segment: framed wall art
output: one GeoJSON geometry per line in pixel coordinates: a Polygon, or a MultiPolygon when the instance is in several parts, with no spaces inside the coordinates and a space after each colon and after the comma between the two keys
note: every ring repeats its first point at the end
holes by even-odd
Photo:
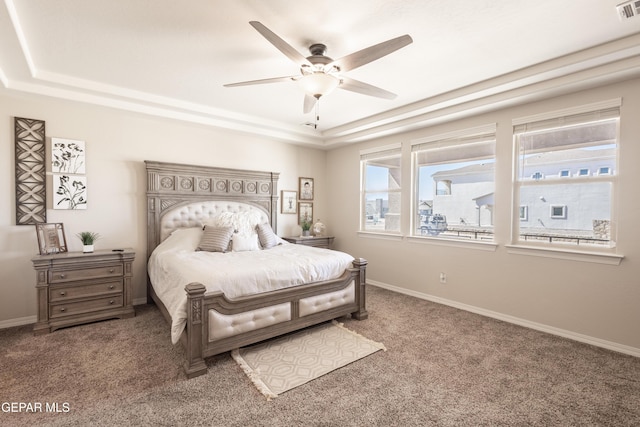
{"type": "Polygon", "coordinates": [[[62,223],[39,223],[34,226],[36,226],[36,230],[40,254],[43,255],[67,252],[66,238],[64,232],[64,228],[62,223]]]}
{"type": "Polygon", "coordinates": [[[297,214],[297,192],[295,191],[281,190],[281,214],[297,214]]]}
{"type": "Polygon", "coordinates": [[[41,120],[15,117],[14,121],[15,151],[15,176],[16,198],[16,225],[32,225],[38,223],[46,222],[46,176],[45,153],[45,122],[41,120]]]}
{"type": "Polygon", "coordinates": [[[84,176],[57,174],[53,174],[53,209],[65,209],[78,210],[87,208],[87,196],[86,177],[84,176]]]}
{"type": "Polygon", "coordinates": [[[298,202],[298,224],[301,225],[305,222],[309,224],[313,224],[313,203],[305,202],[298,202]]]}
{"type": "Polygon", "coordinates": [[[51,137],[51,169],[52,173],[74,174],[85,174],[85,142],[76,140],[51,137]]]}
{"type": "Polygon", "coordinates": [[[299,177],[299,184],[300,200],[314,200],[314,178],[299,177]]]}

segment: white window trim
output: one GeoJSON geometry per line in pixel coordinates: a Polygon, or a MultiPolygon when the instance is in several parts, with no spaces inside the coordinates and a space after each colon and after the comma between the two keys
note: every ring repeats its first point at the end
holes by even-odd
{"type": "Polygon", "coordinates": [[[567,206],[565,205],[559,205],[555,204],[557,205],[550,205],[550,218],[555,219],[566,219],[567,217],[567,206]],[[562,209],[562,214],[560,215],[554,215],[554,211],[557,207],[562,209]]]}
{"type": "Polygon", "coordinates": [[[520,205],[519,210],[519,217],[520,221],[528,221],[528,206],[524,205],[520,205]],[[522,216],[520,213],[521,211],[523,214],[522,216]]]}
{"type": "Polygon", "coordinates": [[[546,246],[542,247],[531,246],[519,244],[509,244],[505,245],[508,254],[533,256],[558,259],[609,265],[619,265],[624,257],[623,255],[613,253],[601,252],[582,251],[571,249],[565,249],[546,246]]]}
{"type": "MultiPolygon", "coordinates": [[[[546,245],[537,246],[520,242],[513,226],[511,230],[512,234],[511,243],[504,246],[509,254],[525,255],[592,263],[612,265],[619,265],[624,258],[622,254],[615,253],[615,246],[607,248],[597,248],[585,250],[577,250],[573,248],[565,248],[546,245]]],[[[559,110],[512,119],[513,128],[532,122],[554,119],[562,117],[612,108],[621,107],[623,98],[616,98],[610,100],[559,110]]],[[[519,191],[521,183],[513,183],[512,191],[519,191]]],[[[609,174],[610,180],[613,184],[617,184],[617,176],[609,174]]],[[[518,154],[514,149],[514,166],[517,162],[518,154]]],[[[517,134],[514,130],[513,137],[517,134]]],[[[567,177],[559,177],[560,180],[567,177]]]]}
{"type": "MultiPolygon", "coordinates": [[[[494,242],[470,241],[451,239],[445,237],[421,236],[414,234],[416,229],[415,218],[415,214],[418,210],[417,179],[416,167],[413,153],[416,146],[424,144],[433,143],[441,148],[458,144],[457,138],[469,137],[474,135],[493,134],[496,139],[496,150],[497,148],[497,123],[490,123],[488,124],[454,131],[445,133],[418,138],[410,141],[411,149],[411,187],[410,214],[410,235],[406,238],[416,242],[443,242],[443,244],[450,246],[469,247],[475,244],[486,245],[498,245],[494,242]],[[440,142],[446,140],[452,141],[440,142]],[[453,244],[446,242],[452,242],[453,244]]],[[[494,159],[497,157],[494,152],[494,159]]]]}
{"type": "MultiPolygon", "coordinates": [[[[402,143],[395,143],[392,144],[360,150],[360,177],[361,181],[360,186],[360,197],[359,227],[358,234],[369,237],[378,236],[393,236],[402,238],[403,236],[401,230],[397,231],[378,231],[366,230],[365,227],[364,213],[366,210],[366,202],[364,196],[365,192],[364,187],[365,171],[362,162],[363,160],[372,159],[380,159],[398,156],[399,154],[402,159],[402,143]]],[[[387,189],[386,191],[390,193],[395,192],[402,194],[402,188],[398,189],[387,189]]]]}

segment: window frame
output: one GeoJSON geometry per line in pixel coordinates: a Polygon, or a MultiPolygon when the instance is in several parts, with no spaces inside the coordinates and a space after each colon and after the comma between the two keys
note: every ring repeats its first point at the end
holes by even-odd
{"type": "MultiPolygon", "coordinates": [[[[513,151],[512,214],[511,243],[506,245],[510,253],[527,254],[538,256],[585,260],[609,264],[619,264],[623,256],[617,253],[616,207],[618,203],[617,192],[620,149],[620,114],[621,98],[520,118],[513,120],[513,151]],[[607,182],[611,184],[609,213],[611,230],[608,244],[600,246],[592,245],[569,244],[543,241],[533,242],[521,238],[520,223],[520,209],[521,203],[520,196],[523,180],[518,178],[520,155],[518,141],[518,137],[523,126],[531,125],[539,130],[544,130],[556,128],[561,129],[563,125],[543,127],[548,123],[557,122],[566,124],[564,126],[575,125],[586,125],[601,120],[616,120],[615,147],[615,157],[613,169],[609,169],[609,175],[604,174],[599,177],[597,173],[579,176],[577,173],[571,177],[572,183],[589,182],[607,182]]],[[[550,178],[550,184],[561,181],[565,183],[567,178],[559,173],[556,179],[550,178]]],[[[566,205],[563,210],[564,219],[570,214],[566,205]]],[[[560,203],[553,203],[555,207],[564,206],[560,203]]],[[[562,218],[556,215],[553,219],[562,218]]]]}
{"type": "Polygon", "coordinates": [[[402,147],[401,143],[388,145],[364,150],[360,150],[360,197],[359,228],[358,233],[367,234],[374,234],[394,236],[402,236],[402,183],[400,179],[397,188],[385,188],[387,189],[378,188],[372,191],[367,189],[367,167],[370,161],[382,160],[394,158],[397,158],[399,162],[399,169],[402,176],[402,147]],[[372,230],[366,228],[366,218],[367,194],[378,193],[396,194],[399,198],[398,208],[401,210],[397,213],[398,219],[398,230],[372,230]]]}
{"type": "MultiPolygon", "coordinates": [[[[448,241],[455,245],[481,244],[495,246],[495,224],[491,226],[491,240],[485,240],[478,238],[463,238],[438,234],[425,234],[417,231],[420,224],[419,214],[420,198],[420,177],[419,168],[425,165],[418,165],[418,154],[432,150],[445,149],[466,144],[487,144],[490,140],[492,153],[491,161],[494,165],[493,172],[493,193],[495,193],[496,174],[495,165],[497,158],[496,154],[497,148],[497,123],[490,124],[417,139],[411,141],[411,187],[410,229],[409,237],[418,241],[448,241]]],[[[455,192],[450,181],[447,195],[438,193],[437,182],[434,191],[434,196],[451,196],[455,192]]],[[[470,157],[468,161],[462,160],[458,163],[476,160],[470,157]]],[[[476,236],[487,233],[477,232],[476,236]]],[[[434,216],[439,212],[433,212],[434,216]]]]}

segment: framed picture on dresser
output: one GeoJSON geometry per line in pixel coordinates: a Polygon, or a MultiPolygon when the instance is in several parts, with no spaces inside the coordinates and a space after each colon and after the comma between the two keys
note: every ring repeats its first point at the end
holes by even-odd
{"type": "Polygon", "coordinates": [[[36,228],[39,250],[40,255],[44,255],[67,252],[66,237],[65,239],[64,228],[62,223],[37,223],[36,228]]]}

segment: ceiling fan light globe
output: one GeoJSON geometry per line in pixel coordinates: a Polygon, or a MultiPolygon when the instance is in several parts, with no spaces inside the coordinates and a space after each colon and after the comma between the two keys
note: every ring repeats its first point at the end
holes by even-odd
{"type": "Polygon", "coordinates": [[[318,99],[323,96],[325,96],[331,92],[340,84],[340,80],[335,76],[321,72],[315,72],[317,73],[307,74],[298,80],[298,83],[305,93],[318,99]]]}

